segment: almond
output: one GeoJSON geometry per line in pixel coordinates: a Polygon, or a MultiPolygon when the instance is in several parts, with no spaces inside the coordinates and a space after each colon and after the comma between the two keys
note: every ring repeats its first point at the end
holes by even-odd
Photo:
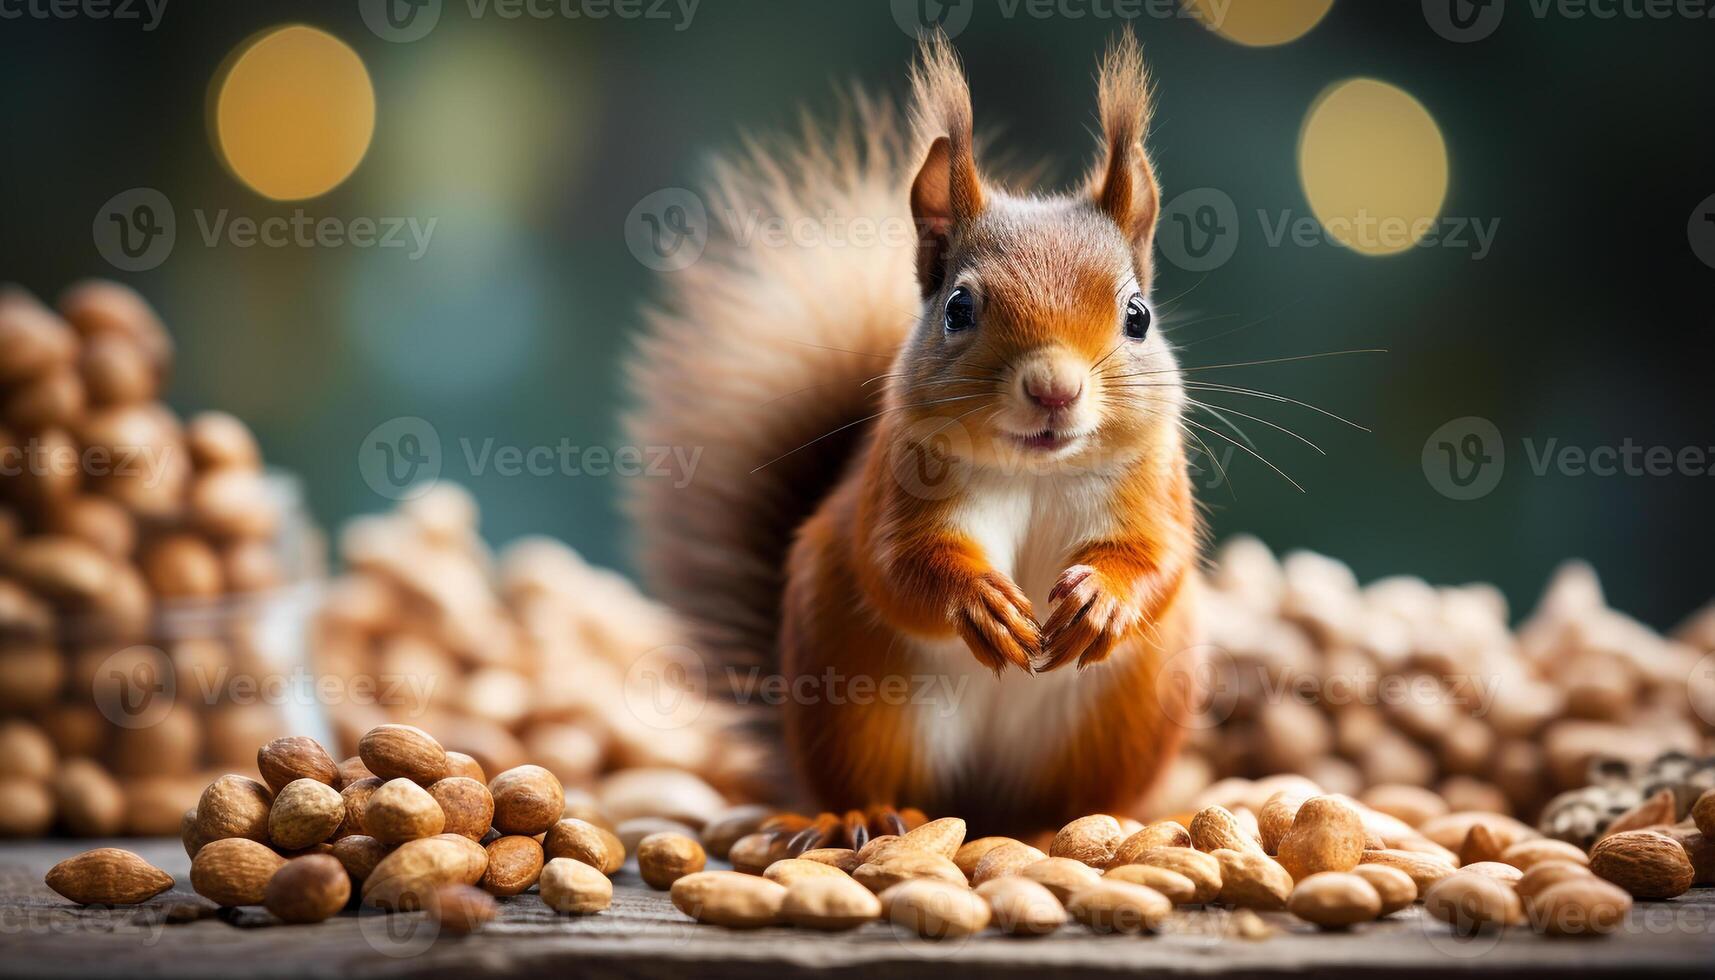
{"type": "Polygon", "coordinates": [[[263,904],[267,882],[287,862],[269,847],[248,838],[232,837],[210,841],[201,848],[191,862],[190,879],[193,890],[218,905],[231,907],[263,904]]]}
{"type": "MultiPolygon", "coordinates": [[[[279,868],[266,883],[263,894],[263,905],[276,917],[287,923],[311,923],[324,921],[337,913],[346,906],[351,894],[351,881],[341,861],[331,855],[317,854],[292,859],[279,868]]],[[[312,780],[299,780],[320,785],[312,780]]],[[[323,787],[334,793],[330,786],[323,787]]]]}
{"type": "Polygon", "coordinates": [[[766,806],[747,804],[729,808],[713,815],[701,830],[701,839],[706,852],[717,859],[726,860],[734,843],[741,838],[755,832],[762,821],[770,816],[771,810],[766,806]]]}
{"type": "Polygon", "coordinates": [[[1136,863],[1139,856],[1148,851],[1163,847],[1181,847],[1188,848],[1192,846],[1189,831],[1181,824],[1172,820],[1156,821],[1128,836],[1118,845],[1108,865],[1109,868],[1136,863]]]}
{"type": "Polygon", "coordinates": [[[1540,863],[1553,860],[1568,861],[1583,865],[1588,865],[1588,856],[1584,850],[1570,843],[1545,837],[1521,841],[1506,849],[1500,857],[1500,861],[1526,871],[1540,863]]]}
{"type": "Polygon", "coordinates": [[[901,840],[906,844],[951,859],[955,857],[966,836],[966,823],[962,818],[948,817],[927,822],[906,833],[901,840]]]}
{"type": "Polygon", "coordinates": [[[1369,883],[1376,891],[1381,902],[1378,917],[1390,915],[1412,905],[1418,897],[1418,888],[1410,876],[1400,869],[1379,864],[1360,864],[1351,872],[1369,883]]]}
{"type": "Polygon", "coordinates": [[[860,865],[857,856],[857,852],[846,848],[819,848],[806,851],[800,855],[800,859],[834,867],[848,875],[860,865]]]}
{"type": "Polygon", "coordinates": [[[288,784],[298,779],[309,779],[332,786],[338,784],[339,770],[325,749],[313,739],[301,736],[289,736],[272,740],[257,751],[257,769],[270,790],[278,795],[288,784]]]}
{"type": "Polygon", "coordinates": [[[609,837],[599,826],[577,818],[568,818],[557,821],[548,831],[542,845],[545,856],[549,861],[558,858],[571,858],[608,873],[607,868],[618,868],[609,853],[611,849],[609,837]]]}
{"type": "MultiPolygon", "coordinates": [[[[784,855],[786,849],[782,835],[766,832],[757,832],[740,837],[728,850],[728,859],[736,871],[760,876],[770,864],[784,855]]],[[[858,855],[861,861],[861,851],[858,855]]]]}
{"type": "Polygon", "coordinates": [[[1715,842],[1702,833],[1685,827],[1674,827],[1665,832],[1679,842],[1686,852],[1694,870],[1694,885],[1715,884],[1715,842]]]}
{"type": "Polygon", "coordinates": [[[446,763],[445,778],[462,777],[471,779],[486,786],[488,778],[480,764],[471,756],[464,753],[448,750],[446,754],[446,763]]]}
{"type": "Polygon", "coordinates": [[[1658,831],[1636,830],[1610,835],[1598,841],[1590,851],[1590,869],[1597,876],[1613,883],[1637,898],[1666,899],[1680,895],[1690,888],[1695,876],[1693,867],[1683,846],[1671,837],[1658,831]]]}
{"type": "Polygon", "coordinates": [[[1563,936],[1605,934],[1618,930],[1626,921],[1633,903],[1632,897],[1622,889],[1592,876],[1570,878],[1549,887],[1532,902],[1531,921],[1535,927],[1548,935],[1563,936]]]}
{"type": "Polygon", "coordinates": [[[834,866],[820,862],[799,858],[789,858],[772,863],[763,873],[763,877],[788,887],[801,880],[809,878],[828,877],[851,878],[850,874],[834,866]]]}
{"type": "Polygon", "coordinates": [[[1197,894],[1197,887],[1189,878],[1178,872],[1150,865],[1131,864],[1112,868],[1102,876],[1102,880],[1122,882],[1147,886],[1161,893],[1176,905],[1193,904],[1197,894]]]}
{"type": "Polygon", "coordinates": [[[1192,848],[1168,847],[1152,850],[1140,855],[1138,863],[1170,870],[1186,877],[1193,883],[1195,889],[1192,904],[1204,904],[1214,901],[1221,891],[1223,883],[1220,859],[1212,855],[1192,848]]]}
{"type": "Polygon", "coordinates": [[[106,905],[139,904],[171,888],[175,879],[133,852],[116,848],[97,848],[60,862],[50,869],[44,880],[48,887],[68,900],[81,905],[99,904],[106,905]]]}
{"type": "Polygon", "coordinates": [[[360,757],[354,756],[340,762],[337,768],[338,773],[334,785],[341,790],[362,779],[374,778],[375,774],[369,770],[360,757]]]}
{"type": "Polygon", "coordinates": [[[1066,857],[1051,857],[1026,866],[1019,871],[1019,876],[1035,881],[1047,888],[1062,903],[1066,902],[1073,892],[1102,880],[1100,873],[1082,862],[1066,857]]]}
{"type": "Polygon", "coordinates": [[[1461,866],[1458,873],[1478,874],[1493,878],[1509,885],[1514,884],[1522,878],[1522,872],[1514,866],[1496,861],[1485,861],[1461,866]]]}
{"type": "Polygon", "coordinates": [[[1477,824],[1471,827],[1458,850],[1458,859],[1461,867],[1477,863],[1499,861],[1510,845],[1504,842],[1485,824],[1477,824]]]}
{"type": "Polygon", "coordinates": [[[385,856],[373,869],[362,885],[363,904],[387,911],[415,911],[423,909],[433,891],[441,885],[464,883],[471,864],[466,850],[451,838],[430,837],[407,841],[385,856]]]}
{"type": "Polygon", "coordinates": [[[449,776],[430,785],[427,791],[444,815],[443,832],[455,833],[475,841],[481,841],[493,824],[494,802],[486,784],[466,776],[449,776]]]}
{"type": "Polygon", "coordinates": [[[1080,817],[1063,826],[1054,837],[1049,849],[1049,856],[1066,858],[1080,862],[1097,869],[1105,868],[1113,858],[1116,850],[1127,836],[1113,816],[1102,814],[1080,817]]]}
{"type": "Polygon", "coordinates": [[[436,923],[442,932],[449,935],[465,935],[475,932],[498,915],[498,906],[489,893],[467,885],[442,885],[433,892],[427,905],[430,921],[436,923]]]}
{"type": "Polygon", "coordinates": [[[368,835],[365,819],[368,802],[374,792],[385,783],[378,777],[371,776],[357,779],[345,785],[341,792],[346,817],[342,826],[336,834],[353,834],[368,835]]]}
{"type": "Polygon", "coordinates": [[[374,838],[364,835],[350,835],[334,841],[330,846],[330,854],[341,863],[354,886],[361,887],[376,866],[388,853],[388,847],[374,838]]]}
{"type": "Polygon", "coordinates": [[[1541,836],[1534,829],[1513,818],[1497,813],[1481,811],[1456,811],[1432,818],[1418,828],[1422,835],[1442,847],[1455,852],[1463,845],[1473,826],[1483,824],[1503,849],[1518,841],[1541,836]]]}
{"type": "Polygon", "coordinates": [[[274,846],[287,850],[297,850],[328,840],[345,819],[344,800],[341,793],[328,784],[311,778],[301,778],[292,781],[280,790],[269,812],[269,836],[274,846]]]}
{"type": "Polygon", "coordinates": [[[802,877],[788,883],[780,908],[780,916],[787,922],[798,927],[829,931],[852,929],[880,917],[881,903],[878,897],[843,873],[802,877]]]}
{"type": "Polygon", "coordinates": [[[1293,889],[1294,881],[1290,873],[1272,858],[1261,853],[1259,846],[1252,850],[1240,851],[1227,848],[1218,848],[1211,853],[1220,862],[1221,886],[1218,900],[1233,907],[1260,910],[1273,910],[1283,908],[1293,889]]]}
{"type": "Polygon", "coordinates": [[[1220,806],[1212,806],[1200,811],[1194,816],[1188,829],[1194,848],[1205,852],[1226,849],[1262,855],[1263,851],[1259,841],[1249,834],[1233,813],[1220,806]]]}
{"type": "MultiPolygon", "coordinates": [[[[906,849],[917,850],[904,843],[903,837],[896,835],[882,835],[873,837],[858,850],[857,854],[861,864],[879,860],[890,853],[906,849]]],[[[788,838],[790,834],[782,834],[781,838],[788,838]]]]}
{"type": "Polygon", "coordinates": [[[1614,819],[1604,832],[1603,836],[1655,827],[1665,827],[1676,822],[1676,804],[1673,789],[1663,789],[1614,819]]]}
{"type": "Polygon", "coordinates": [[[1112,882],[1099,881],[1075,892],[1066,903],[1066,911],[1075,919],[1098,933],[1141,933],[1154,931],[1172,914],[1172,903],[1160,893],[1145,886],[1116,881],[1112,882]]]}
{"type": "Polygon", "coordinates": [[[384,724],[367,731],[358,742],[358,753],[365,767],[377,777],[386,780],[405,777],[426,786],[445,777],[447,764],[445,750],[439,742],[422,729],[402,724],[384,724]]]}
{"type": "Polygon", "coordinates": [[[465,862],[459,881],[464,884],[475,885],[482,879],[487,869],[488,854],[484,846],[461,835],[443,833],[426,839],[447,841],[455,845],[461,853],[465,862]]]}
{"type": "Polygon", "coordinates": [[[670,888],[670,898],[675,908],[698,922],[736,928],[753,928],[775,924],[779,920],[787,889],[782,885],[758,876],[728,871],[701,871],[679,878],[670,888]]]}
{"type": "Polygon", "coordinates": [[[71,835],[82,837],[113,836],[119,833],[124,821],[126,801],[123,790],[102,766],[88,759],[74,758],[65,761],[53,776],[54,796],[60,822],[71,835]]]}
{"type": "Polygon", "coordinates": [[[1053,932],[1066,922],[1068,917],[1062,902],[1048,889],[1034,881],[1019,877],[1006,877],[988,881],[976,888],[975,893],[989,904],[992,921],[1000,931],[1012,935],[1035,936],[1053,932]]]}
{"type": "Polygon", "coordinates": [[[1425,892],[1436,883],[1454,873],[1455,869],[1451,863],[1432,856],[1412,851],[1394,849],[1366,850],[1360,859],[1362,864],[1376,864],[1396,868],[1408,875],[1421,893],[1425,892]]]}
{"type": "Polygon", "coordinates": [[[499,837],[487,845],[488,863],[479,886],[489,893],[500,896],[518,895],[537,883],[545,861],[542,846],[532,837],[512,835],[499,837]]]}
{"type": "Polygon", "coordinates": [[[1479,874],[1455,873],[1434,884],[1424,895],[1424,907],[1427,914],[1452,926],[1457,933],[1468,934],[1491,926],[1505,926],[1518,923],[1522,917],[1522,906],[1517,895],[1509,885],[1492,877],[1479,874]]]}
{"type": "Polygon", "coordinates": [[[1448,805],[1442,797],[1430,790],[1420,786],[1401,784],[1379,784],[1366,789],[1359,799],[1364,805],[1376,811],[1396,818],[1413,828],[1419,827],[1431,819],[1448,813],[1448,805]]]}
{"type": "Polygon", "coordinates": [[[533,835],[545,832],[559,820],[565,804],[563,787],[557,778],[545,768],[533,765],[523,765],[501,772],[490,781],[489,788],[494,800],[494,828],[505,834],[533,835]]]}
{"type": "Polygon", "coordinates": [[[1692,806],[1691,817],[1699,832],[1711,839],[1715,839],[1715,790],[1708,790],[1701,794],[1692,806]]]}
{"type": "MultiPolygon", "coordinates": [[[[638,844],[636,853],[640,875],[650,887],[660,890],[669,889],[673,882],[686,875],[704,870],[706,863],[706,853],[699,842],[687,836],[675,833],[656,833],[643,838],[638,844]]],[[[834,870],[825,865],[804,862],[818,869],[834,870]]]]}
{"type": "Polygon", "coordinates": [[[1004,844],[1011,843],[1020,843],[1012,838],[997,836],[991,836],[969,841],[962,844],[953,856],[954,864],[969,878],[973,875],[978,862],[990,851],[1004,844]]]}
{"type": "Polygon", "coordinates": [[[1577,878],[1594,878],[1586,864],[1562,860],[1549,860],[1538,862],[1523,873],[1519,881],[1514,883],[1514,889],[1528,909],[1540,893],[1555,885],[1577,878]]]}
{"type": "Polygon", "coordinates": [[[597,913],[608,908],[612,900],[612,883],[598,868],[571,858],[560,857],[550,860],[543,866],[539,880],[539,891],[544,904],[558,912],[582,915],[597,913]]]}
{"type": "Polygon", "coordinates": [[[1308,798],[1281,791],[1273,795],[1262,807],[1258,814],[1259,839],[1265,853],[1277,854],[1281,844],[1291,830],[1300,808],[1308,798]]]}
{"type": "Polygon", "coordinates": [[[434,797],[427,790],[410,779],[401,777],[388,780],[371,794],[364,809],[363,824],[367,834],[386,844],[396,844],[437,835],[444,831],[445,817],[434,797]]]}
{"type": "Polygon", "coordinates": [[[851,875],[856,881],[878,894],[901,882],[919,879],[937,880],[961,887],[967,887],[967,880],[950,859],[939,855],[910,848],[902,848],[885,855],[878,860],[859,866],[851,875]]]}
{"type": "Polygon", "coordinates": [[[197,804],[197,834],[205,843],[230,838],[242,838],[265,844],[269,841],[269,814],[272,797],[267,788],[258,782],[239,775],[227,774],[217,778],[203,792],[197,804]]]}
{"type": "Polygon", "coordinates": [[[1358,865],[1364,852],[1364,831],[1361,817],[1353,807],[1335,797],[1323,796],[1307,800],[1299,807],[1290,830],[1280,844],[1279,862],[1297,881],[1324,871],[1349,871],[1358,865]]]}
{"type": "Polygon", "coordinates": [[[896,926],[909,930],[921,938],[939,940],[963,938],[979,932],[987,926],[992,916],[988,903],[966,887],[939,880],[918,878],[901,882],[883,891],[879,896],[884,915],[896,926]]]}
{"type": "Polygon", "coordinates": [[[1367,878],[1351,872],[1324,871],[1312,874],[1298,881],[1287,901],[1287,908],[1294,916],[1326,929],[1341,928],[1379,918],[1383,905],[1380,894],[1367,878]]]}
{"type": "Polygon", "coordinates": [[[976,886],[990,880],[1016,874],[1026,866],[1047,857],[1041,850],[1021,842],[1009,841],[991,849],[978,860],[969,879],[969,885],[976,886]]]}

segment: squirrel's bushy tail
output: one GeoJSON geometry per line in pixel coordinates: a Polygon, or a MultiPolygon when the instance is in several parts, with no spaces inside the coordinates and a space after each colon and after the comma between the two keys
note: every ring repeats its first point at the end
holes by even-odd
{"type": "Polygon", "coordinates": [[[627,418],[628,437],[638,446],[668,446],[699,457],[687,480],[630,480],[628,507],[638,539],[641,567],[652,590],[687,617],[716,689],[725,686],[715,671],[773,670],[786,556],[795,531],[836,484],[878,411],[894,355],[914,322],[920,300],[914,282],[915,233],[906,196],[916,141],[894,109],[858,96],[835,124],[806,120],[795,141],[779,145],[748,141],[742,153],[719,162],[705,199],[710,229],[706,252],[689,267],[664,275],[664,295],[647,316],[647,330],[628,369],[634,409],[627,418]]]}

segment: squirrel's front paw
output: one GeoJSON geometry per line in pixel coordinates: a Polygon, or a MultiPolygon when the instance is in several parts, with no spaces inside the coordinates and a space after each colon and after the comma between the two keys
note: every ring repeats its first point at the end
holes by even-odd
{"type": "Polygon", "coordinates": [[[1050,594],[1050,600],[1058,603],[1048,622],[1042,629],[1042,645],[1045,655],[1041,670],[1053,670],[1076,659],[1080,668],[1104,661],[1125,637],[1136,621],[1135,614],[1105,586],[1099,571],[1088,565],[1075,565],[1065,570],[1050,594]]]}
{"type": "Polygon", "coordinates": [[[954,624],[957,632],[980,662],[998,674],[1009,664],[1029,672],[1033,670],[1032,663],[1041,648],[1041,633],[1028,600],[1012,581],[998,572],[989,572],[978,577],[954,609],[954,624]]]}

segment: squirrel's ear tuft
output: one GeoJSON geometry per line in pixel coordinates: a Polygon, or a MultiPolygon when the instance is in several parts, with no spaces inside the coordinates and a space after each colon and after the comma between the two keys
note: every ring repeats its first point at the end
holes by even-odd
{"type": "Polygon", "coordinates": [[[1119,225],[1141,255],[1148,253],[1160,208],[1159,189],[1143,144],[1151,116],[1150,84],[1140,44],[1129,28],[1111,45],[1101,65],[1098,80],[1100,121],[1103,135],[1103,154],[1092,180],[1092,194],[1096,204],[1119,225]]]}
{"type": "Polygon", "coordinates": [[[914,121],[920,144],[927,145],[927,155],[911,186],[910,202],[919,237],[918,274],[925,296],[939,289],[944,276],[947,249],[959,228],[982,212],[984,195],[974,159],[972,114],[969,89],[959,59],[944,35],[938,32],[924,40],[912,77],[914,93],[914,121]]]}

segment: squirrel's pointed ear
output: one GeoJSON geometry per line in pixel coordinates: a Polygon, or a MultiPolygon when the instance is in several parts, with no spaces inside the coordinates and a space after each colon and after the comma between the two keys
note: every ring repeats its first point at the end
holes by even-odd
{"type": "Polygon", "coordinates": [[[928,152],[911,186],[910,203],[918,234],[918,276],[925,296],[939,289],[946,270],[946,254],[957,232],[983,210],[983,192],[973,153],[973,128],[969,88],[955,53],[944,36],[935,34],[924,42],[914,76],[916,129],[928,140],[928,152]]]}
{"type": "Polygon", "coordinates": [[[1160,210],[1159,187],[1143,144],[1150,117],[1150,88],[1141,48],[1134,35],[1128,30],[1111,46],[1101,66],[1099,77],[1099,111],[1104,141],[1103,155],[1092,181],[1092,194],[1096,204],[1123,229],[1141,258],[1146,261],[1160,210]]]}
{"type": "Polygon", "coordinates": [[[976,216],[981,208],[981,191],[967,143],[961,160],[950,137],[942,136],[932,141],[926,158],[911,187],[910,202],[918,237],[918,278],[925,296],[939,290],[945,273],[946,255],[954,236],[961,226],[976,216]]]}

